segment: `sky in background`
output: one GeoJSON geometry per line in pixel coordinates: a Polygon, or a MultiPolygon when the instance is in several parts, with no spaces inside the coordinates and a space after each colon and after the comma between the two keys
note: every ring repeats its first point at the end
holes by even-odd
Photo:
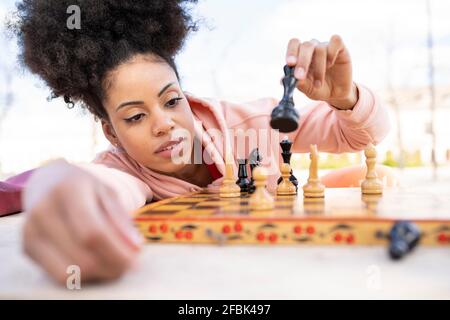
{"type": "MultiPolygon", "coordinates": [[[[334,34],[340,34],[350,51],[353,60],[355,81],[363,83],[376,91],[384,90],[389,79],[398,88],[419,88],[427,85],[427,64],[426,35],[427,21],[425,0],[342,0],[338,1],[324,0],[200,0],[193,12],[201,21],[200,30],[189,37],[185,47],[177,58],[183,89],[199,96],[215,97],[235,101],[251,100],[267,96],[282,98],[282,88],[279,83],[282,73],[287,42],[293,36],[303,41],[315,38],[326,42],[334,34]],[[392,55],[388,63],[388,48],[392,48],[392,55]]],[[[78,109],[68,110],[61,100],[46,101],[50,93],[44,83],[16,65],[16,43],[0,35],[0,115],[4,107],[6,91],[12,90],[14,98],[12,107],[0,122],[0,172],[13,173],[29,169],[51,158],[62,157],[75,161],[90,161],[96,152],[103,150],[107,145],[92,117],[78,109]],[[6,79],[6,74],[12,74],[12,80],[6,79]],[[94,144],[93,133],[97,138],[94,144]]],[[[432,0],[433,30],[435,45],[436,82],[442,86],[450,86],[450,18],[450,1],[432,0]]],[[[13,9],[16,1],[0,0],[0,17],[1,21],[13,9]]],[[[307,101],[300,93],[296,93],[296,104],[300,106],[307,101]]],[[[389,148],[392,141],[388,139],[385,143],[385,148],[389,148]]]]}

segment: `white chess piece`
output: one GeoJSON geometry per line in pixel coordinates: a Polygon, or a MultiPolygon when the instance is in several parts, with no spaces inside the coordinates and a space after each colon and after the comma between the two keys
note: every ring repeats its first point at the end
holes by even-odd
{"type": "Polygon", "coordinates": [[[266,189],[267,181],[267,171],[262,167],[256,167],[253,171],[253,177],[256,189],[249,199],[250,210],[269,210],[274,208],[274,199],[266,189]]]}

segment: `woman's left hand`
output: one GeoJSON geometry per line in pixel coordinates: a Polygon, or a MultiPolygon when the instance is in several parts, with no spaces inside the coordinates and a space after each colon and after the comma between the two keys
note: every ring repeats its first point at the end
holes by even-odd
{"type": "Polygon", "coordinates": [[[325,101],[334,107],[341,109],[352,109],[358,101],[358,90],[352,79],[352,67],[350,55],[340,36],[334,34],[328,42],[320,42],[314,39],[303,43],[296,39],[291,39],[289,42],[286,57],[286,62],[288,66],[295,66],[295,77],[298,79],[297,88],[311,99],[325,101]]]}

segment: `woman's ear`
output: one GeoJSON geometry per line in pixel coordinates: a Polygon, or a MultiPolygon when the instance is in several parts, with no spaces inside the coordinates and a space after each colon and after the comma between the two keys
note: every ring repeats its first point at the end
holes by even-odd
{"type": "Polygon", "coordinates": [[[101,122],[104,135],[109,142],[116,147],[120,147],[120,142],[116,135],[115,131],[112,125],[109,121],[102,119],[101,122]]]}

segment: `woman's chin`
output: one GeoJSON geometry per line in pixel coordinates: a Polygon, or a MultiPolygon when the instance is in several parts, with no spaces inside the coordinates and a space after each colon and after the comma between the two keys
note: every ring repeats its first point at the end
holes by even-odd
{"type": "Polygon", "coordinates": [[[181,171],[187,167],[189,165],[184,163],[176,164],[172,162],[173,163],[168,163],[165,165],[161,165],[157,167],[147,167],[150,169],[158,173],[166,175],[173,175],[181,171]]]}

